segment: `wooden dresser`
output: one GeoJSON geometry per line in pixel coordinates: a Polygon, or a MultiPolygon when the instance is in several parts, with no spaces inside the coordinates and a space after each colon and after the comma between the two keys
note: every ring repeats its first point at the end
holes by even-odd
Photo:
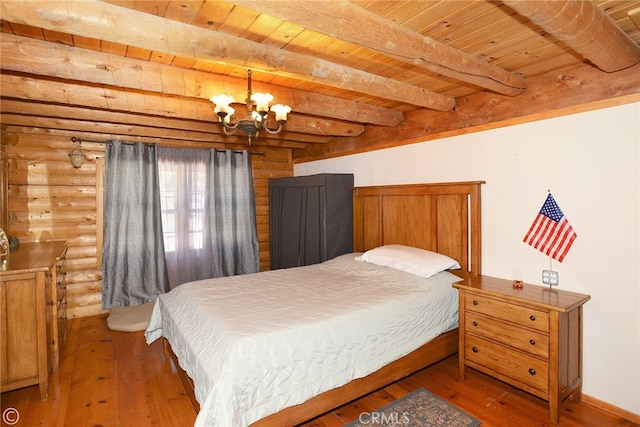
{"type": "Polygon", "coordinates": [[[50,371],[58,369],[59,357],[66,335],[66,301],[65,268],[66,242],[49,242],[45,243],[22,243],[12,250],[7,262],[0,265],[0,383],[2,392],[35,384],[39,384],[41,398],[46,400],[48,393],[48,380],[50,371]]]}
{"type": "Polygon", "coordinates": [[[466,367],[472,367],[548,401],[551,421],[558,424],[560,402],[570,395],[577,401],[581,399],[582,376],[582,305],[589,300],[591,296],[523,283],[523,288],[515,288],[512,281],[485,276],[480,276],[455,283],[453,286],[459,290],[459,321],[460,325],[459,344],[459,363],[460,375],[464,380],[466,367]]]}

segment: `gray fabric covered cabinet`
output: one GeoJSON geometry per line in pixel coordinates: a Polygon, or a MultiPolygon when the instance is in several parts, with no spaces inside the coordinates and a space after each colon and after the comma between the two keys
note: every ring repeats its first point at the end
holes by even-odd
{"type": "Polygon", "coordinates": [[[315,175],[287,178],[275,178],[270,180],[270,268],[276,269],[308,265],[325,261],[353,251],[353,201],[352,190],[354,183],[354,174],[319,174],[315,175]]]}

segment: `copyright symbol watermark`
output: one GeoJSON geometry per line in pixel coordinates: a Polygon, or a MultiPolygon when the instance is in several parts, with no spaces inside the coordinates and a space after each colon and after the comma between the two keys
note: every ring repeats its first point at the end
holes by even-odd
{"type": "Polygon", "coordinates": [[[20,415],[18,410],[14,408],[10,407],[5,409],[2,413],[2,421],[8,425],[15,425],[19,421],[20,415]]]}

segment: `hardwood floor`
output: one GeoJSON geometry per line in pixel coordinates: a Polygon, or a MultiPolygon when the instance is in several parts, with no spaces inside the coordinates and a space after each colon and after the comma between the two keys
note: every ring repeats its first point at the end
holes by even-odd
{"type": "MultiPolygon", "coordinates": [[[[172,363],[165,359],[160,341],[147,346],[142,332],[129,333],[112,331],[107,328],[105,315],[72,320],[58,371],[51,374],[48,399],[41,402],[37,386],[20,389],[2,394],[1,408],[5,418],[2,425],[31,426],[170,426],[192,426],[196,416],[172,363]]],[[[465,381],[459,381],[456,357],[452,357],[376,392],[307,423],[303,427],[337,427],[355,419],[363,412],[372,411],[420,387],[424,387],[483,421],[482,427],[499,426],[551,426],[546,402],[471,369],[465,381]]],[[[579,404],[567,399],[561,406],[560,426],[635,426],[639,425],[584,403],[579,404]]]]}

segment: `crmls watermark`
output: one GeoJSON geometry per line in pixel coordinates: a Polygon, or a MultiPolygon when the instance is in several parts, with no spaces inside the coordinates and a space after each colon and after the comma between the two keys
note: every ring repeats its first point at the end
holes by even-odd
{"type": "Polygon", "coordinates": [[[364,412],[359,415],[358,421],[364,425],[381,426],[392,424],[401,424],[399,423],[407,424],[411,421],[408,412],[399,413],[397,412],[386,413],[380,412],[364,412]]]}

